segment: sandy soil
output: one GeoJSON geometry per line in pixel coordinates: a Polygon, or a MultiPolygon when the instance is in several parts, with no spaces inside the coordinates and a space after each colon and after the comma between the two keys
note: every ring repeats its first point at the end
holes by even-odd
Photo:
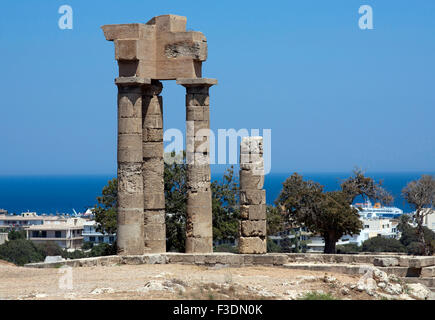
{"type": "Polygon", "coordinates": [[[349,275],[288,269],[276,267],[213,268],[187,265],[123,265],[107,267],[91,267],[48,269],[42,269],[18,267],[4,262],[0,264],[0,299],[160,299],[297,299],[306,292],[319,291],[330,294],[339,299],[375,299],[365,293],[343,289],[357,283],[359,277],[349,275]]]}

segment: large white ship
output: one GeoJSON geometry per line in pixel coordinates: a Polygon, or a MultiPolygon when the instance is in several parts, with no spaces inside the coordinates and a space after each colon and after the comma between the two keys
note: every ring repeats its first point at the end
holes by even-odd
{"type": "Polygon", "coordinates": [[[395,207],[387,207],[383,206],[379,203],[377,203],[373,206],[369,199],[364,203],[356,203],[353,207],[358,209],[360,214],[361,218],[367,219],[386,218],[399,218],[403,214],[403,210],[399,208],[395,207]]]}

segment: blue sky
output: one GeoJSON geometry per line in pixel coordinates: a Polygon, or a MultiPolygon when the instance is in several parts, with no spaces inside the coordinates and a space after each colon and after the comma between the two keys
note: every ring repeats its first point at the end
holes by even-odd
{"type": "MultiPolygon", "coordinates": [[[[0,34],[2,63],[0,117],[1,124],[0,147],[0,175],[29,174],[95,174],[116,172],[116,87],[113,82],[117,72],[113,44],[105,40],[100,26],[106,24],[146,22],[154,16],[169,13],[187,16],[188,28],[203,32],[208,39],[209,55],[203,69],[203,76],[219,79],[219,85],[211,89],[211,127],[215,130],[222,128],[272,128],[272,172],[347,172],[357,165],[369,171],[435,171],[435,58],[435,1],[376,1],[372,0],[292,1],[109,1],[62,0],[26,1],[2,0],[0,6],[0,34]],[[74,9],[74,30],[58,29],[58,7],[69,4],[74,9]],[[358,25],[358,8],[365,4],[373,6],[374,30],[359,30],[358,25]]],[[[173,82],[164,82],[164,106],[165,128],[178,128],[184,131],[185,123],[184,89],[173,82]]]]}

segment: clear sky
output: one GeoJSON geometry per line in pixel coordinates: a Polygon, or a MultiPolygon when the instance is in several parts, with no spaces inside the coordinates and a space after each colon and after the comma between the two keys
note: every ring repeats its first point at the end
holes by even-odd
{"type": "MultiPolygon", "coordinates": [[[[203,68],[203,76],[218,79],[219,85],[211,89],[211,129],[272,128],[272,172],[302,171],[335,172],[350,171],[355,165],[370,171],[435,171],[435,0],[381,1],[377,0],[217,1],[62,0],[20,1],[2,0],[0,6],[0,49],[1,64],[0,91],[0,175],[19,174],[83,174],[116,173],[116,87],[113,82],[117,72],[113,43],[106,41],[100,28],[104,24],[146,22],[154,16],[168,13],[187,16],[187,27],[204,33],[208,41],[208,59],[203,68]],[[359,7],[365,4],[373,6],[374,30],[359,30],[359,7]],[[73,30],[60,30],[58,8],[64,4],[70,5],[74,11],[73,30]]],[[[172,82],[164,82],[164,97],[165,128],[185,128],[184,88],[172,82]]]]}

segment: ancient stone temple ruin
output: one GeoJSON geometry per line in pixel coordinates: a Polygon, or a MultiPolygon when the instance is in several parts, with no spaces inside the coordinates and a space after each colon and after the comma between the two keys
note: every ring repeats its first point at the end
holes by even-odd
{"type": "Polygon", "coordinates": [[[137,254],[161,252],[166,251],[163,147],[163,101],[161,96],[162,84],[159,80],[175,80],[186,88],[187,151],[188,171],[187,230],[186,252],[212,252],[212,222],[208,133],[209,125],[209,88],[218,82],[214,79],[202,79],[202,63],[207,57],[207,44],[205,36],[199,31],[186,31],[186,17],[171,15],[164,15],[153,18],[145,24],[138,23],[130,24],[106,25],[102,27],[106,39],[115,43],[115,58],[118,62],[120,76],[114,81],[118,87],[118,224],[117,243],[121,254],[137,254]]]}
{"type": "Polygon", "coordinates": [[[240,207],[241,221],[239,227],[239,253],[266,253],[266,194],[263,188],[264,182],[264,169],[263,146],[263,141],[262,137],[244,137],[241,142],[240,149],[240,207]]]}
{"type": "MultiPolygon", "coordinates": [[[[119,76],[115,81],[118,89],[118,221],[117,242],[119,254],[130,255],[149,253],[162,253],[166,251],[165,204],[164,190],[163,105],[161,94],[163,87],[160,80],[176,80],[178,84],[186,87],[186,128],[187,196],[186,253],[209,253],[213,252],[211,180],[210,167],[210,131],[209,88],[217,83],[217,80],[202,78],[202,63],[207,59],[207,44],[205,36],[199,31],[186,31],[186,17],[172,15],[163,15],[155,17],[146,23],[107,25],[102,27],[106,40],[115,42],[115,55],[119,68],[119,76]]],[[[265,253],[265,227],[264,196],[259,200],[252,200],[251,195],[264,194],[264,190],[257,190],[263,184],[251,185],[252,177],[245,174],[241,182],[245,189],[240,193],[244,198],[243,209],[257,213],[242,222],[241,252],[265,253]],[[249,231],[253,224],[262,230],[256,232],[249,231]]]]}

